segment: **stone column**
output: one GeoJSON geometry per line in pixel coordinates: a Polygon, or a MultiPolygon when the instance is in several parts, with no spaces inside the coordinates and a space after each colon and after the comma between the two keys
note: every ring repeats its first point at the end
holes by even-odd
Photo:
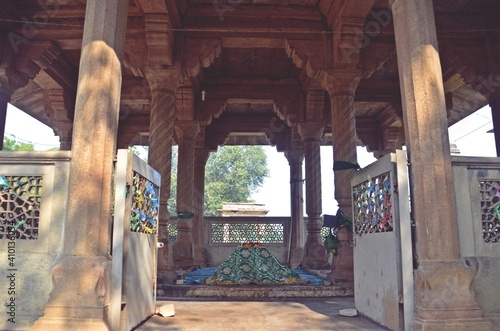
{"type": "Polygon", "coordinates": [[[204,199],[205,177],[205,167],[209,156],[210,150],[206,148],[196,148],[194,156],[194,181],[193,210],[194,214],[193,219],[193,225],[192,232],[194,248],[194,261],[197,266],[206,266],[204,240],[203,232],[204,226],[203,222],[204,212],[204,199]]]}
{"type": "Polygon", "coordinates": [[[307,237],[305,247],[305,253],[304,264],[308,267],[314,269],[320,268],[326,266],[328,262],[328,256],[322,242],[321,232],[322,226],[321,214],[322,212],[321,179],[320,142],[324,128],[324,123],[312,122],[301,123],[299,127],[299,132],[303,140],[305,153],[306,195],[306,212],[308,216],[307,229],[307,237]]]}
{"type": "Polygon", "coordinates": [[[164,244],[164,247],[158,249],[158,267],[157,274],[159,283],[169,284],[173,284],[177,278],[177,274],[173,265],[171,254],[171,247],[169,247],[167,225],[170,217],[167,205],[170,197],[171,181],[171,166],[173,134],[173,128],[175,113],[175,91],[177,87],[180,75],[179,70],[163,70],[160,68],[149,67],[145,70],[151,93],[150,121],[149,138],[148,164],[161,174],[160,204],[159,221],[159,231],[158,240],[164,244]]]}
{"type": "Polygon", "coordinates": [[[173,253],[174,263],[177,268],[189,268],[194,266],[192,224],[192,218],[194,214],[193,205],[194,171],[194,163],[195,139],[200,129],[199,122],[193,121],[177,121],[174,128],[177,138],[179,148],[178,153],[177,210],[178,221],[177,226],[178,234],[177,239],[173,246],[173,253]]]}
{"type": "MultiPolygon", "coordinates": [[[[24,74],[18,72],[12,69],[9,65],[9,61],[4,59],[5,62],[1,63],[0,64],[5,66],[0,66],[0,135],[1,139],[0,146],[0,151],[3,150],[3,140],[5,133],[6,118],[7,112],[8,103],[10,100],[13,93],[18,89],[28,84],[29,78],[24,74]]],[[[9,49],[2,50],[6,53],[9,52],[10,47],[9,49]]]]}
{"type": "Polygon", "coordinates": [[[72,123],[67,123],[67,125],[63,125],[59,124],[58,125],[54,130],[59,137],[60,143],[60,150],[64,150],[68,151],[71,150],[72,142],[72,123]]]}
{"type": "Polygon", "coordinates": [[[494,133],[496,148],[497,157],[500,157],[500,97],[495,97],[494,99],[490,100],[489,104],[490,104],[492,115],[492,120],[494,129],[494,133]]]}
{"type": "MultiPolygon", "coordinates": [[[[357,143],[354,102],[354,93],[355,87],[359,81],[359,76],[354,73],[347,74],[343,73],[342,77],[335,77],[336,84],[331,85],[329,91],[331,102],[331,114],[333,149],[333,155],[334,161],[343,161],[357,164],[357,143]]],[[[336,255],[333,259],[331,272],[328,278],[334,283],[346,283],[353,284],[354,280],[353,257],[353,248],[351,245],[353,234],[344,227],[340,227],[338,234],[339,244],[336,255]]],[[[351,182],[355,169],[338,170],[334,174],[335,200],[337,200],[339,209],[347,216],[352,219],[352,195],[351,182]]]]}
{"type": "Polygon", "coordinates": [[[62,255],[52,271],[53,287],[49,301],[45,308],[45,315],[35,323],[33,330],[108,330],[111,263],[110,252],[111,242],[111,212],[113,188],[113,162],[115,154],[121,87],[121,62],[126,27],[128,0],[88,0],[86,4],[86,12],[81,54],[73,131],[72,159],[70,165],[69,192],[64,230],[64,246],[62,255]]]}
{"type": "Polygon", "coordinates": [[[7,109],[9,98],[5,97],[4,95],[0,94],[0,138],[2,138],[0,142],[0,151],[3,150],[3,139],[5,135],[5,129],[6,121],[7,109]]]}
{"type": "Polygon", "coordinates": [[[411,328],[415,330],[491,330],[493,326],[482,318],[482,311],[478,306],[472,286],[473,276],[471,272],[460,258],[457,219],[455,209],[455,194],[447,128],[447,120],[442,72],[440,63],[432,0],[411,1],[407,0],[391,1],[396,41],[400,82],[403,104],[403,115],[410,166],[413,217],[416,224],[416,251],[418,258],[418,268],[415,273],[415,315],[411,328]]]}
{"type": "Polygon", "coordinates": [[[290,260],[289,262],[292,267],[298,267],[302,262],[304,258],[305,234],[306,231],[303,216],[303,203],[304,199],[303,184],[304,182],[302,169],[302,165],[304,158],[304,150],[288,150],[284,153],[290,165],[290,191],[291,195],[290,199],[291,207],[291,227],[290,260]]]}

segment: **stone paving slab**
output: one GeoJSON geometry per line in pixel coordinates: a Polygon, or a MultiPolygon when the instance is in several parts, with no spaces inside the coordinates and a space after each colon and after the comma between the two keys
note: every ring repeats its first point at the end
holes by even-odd
{"type": "Polygon", "coordinates": [[[265,331],[269,330],[276,331],[305,330],[312,331],[335,330],[389,330],[363,316],[351,317],[344,317],[339,315],[339,309],[354,308],[354,298],[305,298],[256,301],[233,301],[225,299],[191,299],[171,298],[157,302],[157,306],[173,303],[176,313],[175,317],[163,317],[155,315],[134,330],[143,331],[161,330],[178,331],[214,331],[237,330],[265,331]]]}

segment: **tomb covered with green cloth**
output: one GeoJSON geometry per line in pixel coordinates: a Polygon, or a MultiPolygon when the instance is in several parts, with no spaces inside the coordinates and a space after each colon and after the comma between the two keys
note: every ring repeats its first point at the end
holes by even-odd
{"type": "Polygon", "coordinates": [[[231,254],[230,258],[223,262],[217,269],[212,279],[217,284],[231,285],[240,284],[285,284],[298,285],[304,282],[296,272],[280,263],[274,255],[265,247],[239,247],[231,254]]]}

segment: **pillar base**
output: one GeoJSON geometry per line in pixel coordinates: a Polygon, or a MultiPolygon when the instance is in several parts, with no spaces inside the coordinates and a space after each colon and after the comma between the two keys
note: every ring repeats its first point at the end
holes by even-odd
{"type": "Polygon", "coordinates": [[[191,268],[196,266],[193,256],[193,252],[192,243],[190,242],[179,241],[179,237],[178,239],[173,245],[173,259],[174,265],[176,269],[186,269],[191,268]]]}
{"type": "Polygon", "coordinates": [[[482,311],[478,305],[472,287],[473,275],[463,262],[458,261],[421,261],[415,277],[416,303],[415,308],[415,315],[412,325],[412,330],[432,331],[459,330],[492,330],[492,325],[482,317],[482,311]]]}
{"type": "Polygon", "coordinates": [[[303,265],[304,255],[304,248],[300,247],[293,248],[290,254],[290,266],[293,268],[298,268],[302,263],[303,265]]]}
{"type": "Polygon", "coordinates": [[[336,235],[339,239],[339,246],[337,249],[337,255],[333,256],[332,267],[330,274],[329,272],[328,278],[333,284],[337,284],[354,285],[354,270],[353,251],[353,247],[351,247],[351,243],[353,236],[345,227],[341,227],[336,235]]]}
{"type": "Polygon", "coordinates": [[[197,267],[201,267],[202,268],[206,267],[205,249],[202,247],[195,247],[194,250],[194,262],[197,267]]]}
{"type": "Polygon", "coordinates": [[[103,256],[92,257],[72,256],[63,256],[54,267],[52,271],[53,286],[48,303],[45,308],[45,315],[37,320],[31,330],[109,330],[108,322],[109,316],[109,289],[111,270],[111,261],[103,256]]]}
{"type": "Polygon", "coordinates": [[[306,256],[303,263],[307,268],[312,269],[328,269],[331,267],[328,263],[328,256],[323,245],[318,243],[313,243],[309,244],[306,244],[306,256]]]}

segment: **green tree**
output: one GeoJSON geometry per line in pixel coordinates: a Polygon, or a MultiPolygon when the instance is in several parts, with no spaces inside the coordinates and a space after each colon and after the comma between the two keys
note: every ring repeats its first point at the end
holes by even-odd
{"type": "MultiPolygon", "coordinates": [[[[211,154],[207,162],[205,173],[205,193],[204,197],[205,211],[205,216],[214,216],[218,215],[218,210],[222,208],[222,202],[251,202],[250,197],[252,193],[262,186],[264,179],[269,173],[266,154],[261,146],[225,146],[219,148],[217,152],[211,154]]],[[[174,145],[172,153],[171,190],[168,204],[168,208],[170,215],[176,215],[177,170],[178,148],[174,145]]]]}
{"type": "Polygon", "coordinates": [[[168,210],[170,215],[174,216],[177,214],[176,207],[176,203],[177,181],[177,169],[178,151],[178,147],[173,145],[172,149],[172,153],[171,174],[171,186],[170,197],[168,201],[168,210]]]}
{"type": "Polygon", "coordinates": [[[16,141],[15,139],[11,139],[5,136],[4,135],[3,142],[3,150],[6,151],[34,151],[34,145],[30,143],[20,142],[22,141],[16,141]]]}
{"type": "Polygon", "coordinates": [[[212,153],[207,162],[205,180],[205,215],[210,216],[214,216],[218,214],[218,210],[222,208],[222,202],[253,202],[250,199],[252,193],[262,186],[264,179],[269,173],[266,154],[261,146],[225,146],[219,148],[216,153],[212,153]]]}

